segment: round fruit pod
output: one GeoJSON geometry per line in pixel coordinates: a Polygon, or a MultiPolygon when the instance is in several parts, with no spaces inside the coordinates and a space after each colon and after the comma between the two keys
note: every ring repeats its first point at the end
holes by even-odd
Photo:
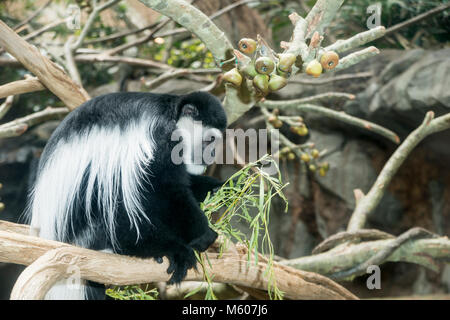
{"type": "Polygon", "coordinates": [[[308,130],[306,126],[304,125],[303,125],[299,127],[298,128],[296,133],[301,136],[306,136],[308,134],[308,130]]]}
{"type": "Polygon", "coordinates": [[[335,68],[339,63],[339,56],[336,52],[332,51],[328,51],[324,53],[323,53],[320,59],[320,62],[323,68],[327,70],[330,70],[335,68]]]}
{"type": "Polygon", "coordinates": [[[294,54],[290,53],[283,53],[285,54],[280,54],[278,55],[279,59],[278,66],[278,70],[285,72],[288,72],[292,67],[296,60],[296,56],[294,54]]]}
{"type": "Polygon", "coordinates": [[[304,152],[301,156],[301,160],[305,162],[306,163],[307,163],[311,160],[309,155],[305,153],[304,152]]]}
{"type": "Polygon", "coordinates": [[[270,91],[275,91],[279,90],[287,85],[287,79],[281,76],[274,74],[273,73],[270,77],[269,84],[268,83],[270,91]]]}
{"type": "Polygon", "coordinates": [[[255,62],[255,68],[257,72],[261,74],[266,75],[271,74],[275,67],[275,64],[273,60],[267,57],[259,57],[255,62]]]}
{"type": "Polygon", "coordinates": [[[242,77],[237,68],[234,68],[224,74],[222,79],[233,84],[238,87],[241,85],[242,81],[242,77]]]}
{"type": "Polygon", "coordinates": [[[313,157],[314,158],[318,158],[320,154],[318,150],[317,149],[313,149],[311,152],[311,154],[313,157]]]}
{"type": "Polygon", "coordinates": [[[319,77],[321,74],[323,69],[321,63],[315,59],[311,61],[310,61],[307,66],[306,68],[306,72],[308,75],[312,75],[314,77],[319,77]]]}
{"type": "Polygon", "coordinates": [[[269,76],[265,74],[257,74],[253,79],[253,84],[255,88],[259,91],[264,94],[267,94],[269,90],[268,85],[269,80],[269,76]]]}
{"type": "Polygon", "coordinates": [[[248,55],[250,55],[254,53],[256,49],[257,45],[257,43],[254,39],[248,38],[244,38],[239,41],[238,46],[239,50],[244,53],[248,55]]]}
{"type": "Polygon", "coordinates": [[[323,167],[322,167],[320,168],[319,169],[319,174],[322,178],[323,177],[326,175],[326,169],[325,171],[323,167]]]}

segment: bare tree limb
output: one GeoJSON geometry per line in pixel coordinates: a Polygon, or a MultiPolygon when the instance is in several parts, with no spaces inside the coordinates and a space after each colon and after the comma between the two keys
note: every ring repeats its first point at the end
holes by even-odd
{"type": "MultiPolygon", "coordinates": [[[[19,278],[13,290],[11,299],[42,299],[50,286],[60,279],[70,276],[68,267],[79,267],[81,278],[101,283],[119,285],[136,284],[168,280],[169,276],[166,271],[168,264],[166,258],[161,265],[152,259],[140,259],[126,256],[94,251],[44,239],[6,231],[0,231],[0,262],[6,262],[27,265],[31,265],[19,278]]],[[[207,264],[208,273],[214,277],[214,281],[240,285],[266,290],[269,282],[264,276],[264,271],[267,266],[264,257],[260,256],[256,265],[254,260],[247,264],[247,248],[242,245],[234,245],[230,243],[226,252],[220,258],[218,253],[208,252],[208,260],[212,265],[207,264]]],[[[347,290],[334,282],[322,276],[309,272],[297,270],[274,263],[273,267],[278,288],[285,293],[286,297],[296,299],[355,299],[356,297],[347,290]]],[[[197,267],[198,271],[189,270],[185,280],[203,280],[202,267],[197,267]]]]}
{"type": "Polygon", "coordinates": [[[76,41],[70,43],[70,50],[73,52],[82,45],[84,40],[92,26],[96,18],[100,12],[114,5],[120,1],[122,0],[111,0],[101,5],[97,5],[97,1],[94,1],[94,7],[88,18],[88,19],[76,41]]]}
{"type": "Polygon", "coordinates": [[[279,108],[280,110],[284,109],[288,109],[295,110],[302,112],[307,112],[319,114],[365,129],[385,137],[397,144],[400,142],[399,137],[392,131],[374,123],[355,117],[349,115],[343,112],[335,111],[324,107],[298,102],[302,99],[293,99],[295,100],[276,101],[264,100],[263,102],[259,102],[259,105],[267,108],[272,109],[279,108]]]}
{"type": "Polygon", "coordinates": [[[199,10],[185,1],[183,0],[174,0],[162,2],[158,0],[140,0],[140,2],[177,22],[194,34],[200,39],[211,52],[218,64],[229,58],[227,52],[231,52],[234,48],[223,31],[218,28],[208,17],[199,10]]]}
{"type": "Polygon", "coordinates": [[[12,29],[17,32],[18,29],[32,21],[35,17],[36,17],[46,8],[51,4],[53,0],[49,0],[43,5],[27,18],[13,27],[12,29]]]}
{"type": "Polygon", "coordinates": [[[73,109],[90,98],[86,91],[77,85],[66,75],[62,69],[47,58],[42,55],[36,47],[30,45],[20,37],[4,23],[0,20],[0,45],[20,62],[29,70],[37,76],[44,86],[45,86],[57,96],[71,109],[73,109]]]}
{"type": "MultiPolygon", "coordinates": [[[[314,255],[288,260],[284,260],[279,263],[290,266],[298,269],[311,271],[326,275],[330,275],[337,272],[347,270],[363,263],[381,251],[391,247],[395,244],[396,238],[394,239],[389,239],[363,242],[355,244],[344,243],[328,251],[314,255]]],[[[440,237],[429,239],[413,239],[404,243],[388,256],[383,262],[407,262],[421,265],[436,272],[440,269],[440,262],[448,262],[450,255],[450,240],[446,237],[440,237]]]]}
{"type": "Polygon", "coordinates": [[[386,30],[385,35],[388,35],[397,31],[412,24],[416,23],[423,20],[435,15],[450,8],[450,3],[445,3],[417,16],[410,19],[401,23],[395,25],[387,29],[386,30]]]}
{"type": "Polygon", "coordinates": [[[48,120],[62,117],[71,111],[67,108],[56,108],[48,107],[43,110],[38,112],[33,113],[24,117],[16,119],[10,122],[0,125],[0,136],[1,138],[21,135],[30,127],[48,120]]]}
{"type": "Polygon", "coordinates": [[[342,243],[347,242],[358,242],[370,240],[391,239],[395,236],[375,229],[362,229],[352,232],[340,232],[333,235],[329,237],[323,241],[312,250],[312,254],[317,254],[331,249],[342,243]]]}
{"type": "Polygon", "coordinates": [[[155,88],[161,85],[165,82],[176,77],[184,75],[193,74],[206,74],[204,73],[210,74],[221,73],[221,69],[216,68],[218,69],[172,69],[167,71],[155,78],[151,80],[144,83],[144,84],[148,90],[154,89],[155,88]]]}
{"type": "Polygon", "coordinates": [[[348,39],[344,40],[339,40],[324,49],[324,51],[329,51],[344,52],[356,48],[365,44],[369,42],[384,36],[386,31],[385,26],[381,26],[374,28],[364,32],[359,33],[352,37],[348,39]]]}
{"type": "MultiPolygon", "coordinates": [[[[4,97],[12,95],[16,95],[30,92],[41,91],[46,89],[42,84],[38,78],[34,77],[29,77],[29,78],[22,80],[15,81],[4,85],[0,86],[0,98],[4,98],[4,97]]],[[[1,111],[0,113],[0,119],[1,117],[1,111]]]]}
{"type": "Polygon", "coordinates": [[[306,39],[312,36],[314,32],[318,31],[320,35],[323,35],[325,29],[331,22],[334,18],[342,4],[343,4],[344,0],[335,0],[331,1],[327,0],[317,0],[315,4],[305,19],[308,25],[306,35],[306,39]]]}
{"type": "Polygon", "coordinates": [[[433,133],[448,129],[450,128],[450,114],[445,115],[434,119],[434,113],[430,110],[426,115],[421,125],[409,135],[397,149],[385,165],[370,190],[365,196],[361,198],[354,211],[348,224],[347,231],[355,231],[364,227],[368,216],[378,205],[390,182],[395,174],[411,152],[424,138],[433,133]]]}
{"type": "Polygon", "coordinates": [[[367,48],[354,52],[346,56],[340,60],[338,65],[332,70],[333,72],[345,69],[351,66],[369,58],[378,54],[379,54],[379,50],[375,47],[372,46],[367,48]]]}
{"type": "Polygon", "coordinates": [[[394,239],[386,246],[380,250],[375,254],[365,261],[349,269],[336,272],[330,275],[331,278],[336,280],[349,278],[350,277],[354,277],[366,273],[368,267],[372,265],[380,265],[396,250],[405,243],[415,238],[428,238],[432,237],[437,238],[437,236],[424,229],[420,228],[413,228],[404,233],[398,237],[394,239]]]}
{"type": "Polygon", "coordinates": [[[372,77],[374,73],[370,72],[359,72],[361,73],[345,74],[339,75],[331,77],[318,78],[314,79],[298,78],[293,78],[289,80],[290,85],[291,84],[293,83],[307,85],[323,85],[331,83],[337,81],[347,80],[351,80],[359,78],[365,78],[372,77]]]}
{"type": "Polygon", "coordinates": [[[304,104],[317,102],[322,100],[331,99],[341,99],[346,100],[346,99],[350,100],[354,100],[355,99],[355,95],[347,93],[339,92],[325,92],[327,93],[318,94],[313,96],[309,96],[304,98],[300,98],[295,100],[297,104],[304,104]]]}
{"type": "MultiPolygon", "coordinates": [[[[14,95],[9,95],[5,100],[0,106],[0,121],[4,116],[8,111],[9,111],[12,106],[14,98],[14,95]]],[[[0,87],[0,92],[1,90],[1,88],[4,86],[0,87]]]]}

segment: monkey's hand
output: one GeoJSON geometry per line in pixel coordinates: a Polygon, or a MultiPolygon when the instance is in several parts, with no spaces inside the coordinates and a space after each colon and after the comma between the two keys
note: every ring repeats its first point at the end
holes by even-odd
{"type": "Polygon", "coordinates": [[[167,270],[167,273],[172,275],[167,284],[179,284],[186,276],[188,270],[192,268],[196,268],[197,260],[194,253],[192,249],[184,246],[180,246],[180,248],[172,253],[167,255],[169,262],[169,266],[167,270]]]}
{"type": "Polygon", "coordinates": [[[209,246],[213,244],[217,238],[219,236],[218,235],[215,231],[208,227],[208,231],[200,237],[197,238],[193,240],[189,243],[189,246],[198,251],[202,252],[207,250],[209,246]]]}

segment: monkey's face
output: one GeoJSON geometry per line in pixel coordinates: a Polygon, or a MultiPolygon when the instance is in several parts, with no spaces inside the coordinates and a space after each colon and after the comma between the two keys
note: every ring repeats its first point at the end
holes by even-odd
{"type": "Polygon", "coordinates": [[[223,137],[222,133],[219,129],[206,126],[200,121],[195,120],[189,116],[182,116],[177,123],[177,129],[179,137],[181,137],[182,149],[182,160],[185,165],[189,173],[199,175],[205,172],[207,165],[214,163],[216,148],[220,147],[223,137]]]}

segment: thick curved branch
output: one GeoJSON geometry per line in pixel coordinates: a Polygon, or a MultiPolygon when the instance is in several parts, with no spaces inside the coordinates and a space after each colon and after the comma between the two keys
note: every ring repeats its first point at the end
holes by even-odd
{"type": "Polygon", "coordinates": [[[223,31],[218,28],[206,15],[196,8],[183,0],[138,0],[142,3],[168,17],[180,24],[198,37],[212,53],[217,63],[219,63],[230,58],[226,53],[232,51],[233,47],[223,31]]]}
{"type": "MultiPolygon", "coordinates": [[[[370,259],[379,252],[395,245],[397,238],[391,239],[372,241],[368,241],[356,244],[344,243],[328,251],[319,254],[278,262],[281,264],[293,267],[298,269],[311,271],[326,275],[330,275],[337,272],[350,269],[362,264],[370,259]]],[[[440,262],[448,262],[450,255],[450,240],[446,237],[441,237],[430,239],[414,239],[404,243],[388,256],[384,258],[383,262],[407,262],[421,265],[434,271],[438,271],[440,267],[440,262]]]]}
{"type": "Polygon", "coordinates": [[[45,86],[43,86],[39,79],[35,77],[29,77],[29,78],[8,83],[4,85],[0,86],[0,99],[12,95],[16,95],[25,93],[38,91],[45,90],[45,86]]]}
{"type": "Polygon", "coordinates": [[[71,110],[75,108],[90,98],[86,91],[72,81],[65,73],[62,69],[47,58],[42,55],[36,47],[30,45],[12,30],[2,21],[0,21],[0,45],[8,52],[12,55],[30,71],[37,76],[44,86],[46,87],[62,100],[71,110]]]}
{"type": "Polygon", "coordinates": [[[354,231],[364,227],[367,217],[376,207],[379,203],[389,184],[395,174],[411,152],[424,138],[433,133],[448,129],[450,128],[450,114],[439,117],[433,120],[434,116],[434,113],[430,111],[426,115],[421,125],[407,137],[390,158],[383,168],[369,192],[363,197],[359,201],[352,215],[346,231],[354,231]]]}
{"type": "MultiPolygon", "coordinates": [[[[43,255],[51,251],[27,271],[14,289],[14,298],[22,298],[24,293],[28,299],[39,299],[43,297],[50,285],[63,277],[69,276],[67,268],[79,267],[81,278],[107,284],[123,285],[145,283],[159,281],[166,281],[170,278],[167,272],[168,262],[165,258],[163,263],[159,264],[152,259],[141,259],[120,255],[99,252],[39,238],[6,231],[0,231],[0,262],[6,262],[26,265],[30,265],[43,255]],[[44,284],[43,277],[51,277],[45,279],[51,283],[44,284]]],[[[246,286],[266,290],[268,286],[268,282],[264,275],[267,265],[263,256],[259,256],[257,265],[254,261],[247,263],[247,250],[245,246],[239,245],[234,246],[230,243],[226,252],[220,258],[218,253],[207,252],[211,266],[207,265],[209,275],[214,277],[214,281],[246,286]]],[[[310,272],[306,272],[276,264],[273,266],[278,288],[285,293],[286,297],[296,299],[355,299],[356,297],[347,290],[334,282],[322,276],[310,272]]],[[[202,269],[199,265],[198,271],[190,270],[187,275],[186,280],[203,280],[202,269]]],[[[11,222],[6,227],[11,230],[11,222]]],[[[23,230],[17,226],[15,230],[23,230]]]]}
{"type": "Polygon", "coordinates": [[[374,265],[380,265],[385,262],[388,257],[400,247],[407,242],[415,238],[428,238],[436,236],[424,229],[420,228],[414,228],[407,231],[396,238],[387,246],[383,248],[377,252],[367,260],[349,269],[336,272],[330,275],[331,278],[336,279],[344,279],[364,274],[369,266],[374,265]]]}

